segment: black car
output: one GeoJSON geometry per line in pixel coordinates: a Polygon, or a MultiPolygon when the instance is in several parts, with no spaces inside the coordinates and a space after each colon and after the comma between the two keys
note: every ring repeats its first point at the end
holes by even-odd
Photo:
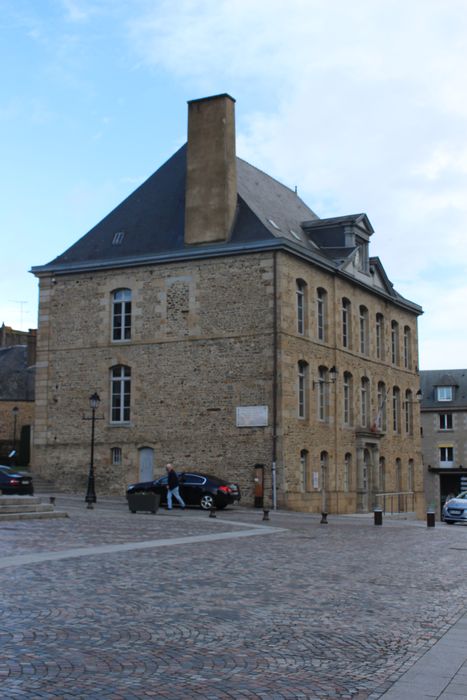
{"type": "Polygon", "coordinates": [[[31,477],[20,473],[9,467],[0,465],[0,493],[8,495],[33,495],[34,491],[33,486],[33,482],[31,477]]]}
{"type": "MultiPolygon", "coordinates": [[[[240,491],[238,485],[213,476],[197,472],[177,472],[180,489],[180,494],[186,505],[200,506],[203,510],[210,510],[211,508],[222,509],[228,505],[240,500],[240,491]]],[[[163,476],[156,480],[148,482],[143,482],[129,485],[127,489],[127,495],[144,491],[160,494],[161,498],[160,503],[164,506],[167,502],[167,476],[163,476]]]]}

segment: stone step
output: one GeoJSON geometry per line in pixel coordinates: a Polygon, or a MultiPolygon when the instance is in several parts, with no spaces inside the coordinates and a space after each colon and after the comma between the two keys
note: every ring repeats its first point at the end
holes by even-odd
{"type": "Polygon", "coordinates": [[[26,512],[4,513],[0,513],[0,522],[5,521],[31,520],[32,519],[50,519],[65,518],[69,517],[67,513],[63,511],[48,511],[46,512],[26,512]]]}
{"type": "Polygon", "coordinates": [[[18,505],[0,503],[0,513],[7,513],[20,512],[24,513],[43,512],[49,512],[54,511],[54,507],[50,504],[46,504],[36,503],[32,504],[26,503],[18,505]]]}
{"type": "Polygon", "coordinates": [[[11,520],[43,519],[68,517],[67,513],[63,511],[55,511],[53,503],[43,503],[40,497],[34,496],[0,496],[0,521],[11,520]]]}

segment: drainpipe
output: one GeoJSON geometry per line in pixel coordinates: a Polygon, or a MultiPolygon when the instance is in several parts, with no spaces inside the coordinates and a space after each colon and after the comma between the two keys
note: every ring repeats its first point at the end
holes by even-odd
{"type": "Polygon", "coordinates": [[[275,511],[277,508],[277,484],[276,473],[277,451],[277,390],[278,386],[277,375],[277,368],[278,366],[277,357],[278,344],[277,333],[277,254],[274,250],[273,255],[273,346],[273,375],[272,398],[272,468],[271,476],[272,480],[272,506],[275,511]]]}

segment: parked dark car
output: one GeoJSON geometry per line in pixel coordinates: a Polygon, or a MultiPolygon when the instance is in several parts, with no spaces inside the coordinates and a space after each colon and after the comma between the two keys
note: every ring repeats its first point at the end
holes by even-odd
{"type": "MultiPolygon", "coordinates": [[[[228,505],[240,500],[240,490],[237,484],[229,482],[214,476],[196,472],[177,472],[180,486],[180,494],[187,505],[198,506],[205,510],[210,510],[211,508],[222,509],[228,505]]],[[[152,491],[161,495],[161,505],[167,504],[167,476],[163,476],[156,480],[148,482],[144,482],[128,485],[127,494],[145,491],[152,491]]]]}
{"type": "Polygon", "coordinates": [[[462,492],[457,496],[446,501],[443,507],[442,516],[445,523],[449,524],[453,524],[456,522],[467,523],[467,492],[462,492]]]}
{"type": "Polygon", "coordinates": [[[33,482],[31,477],[20,473],[11,467],[0,465],[0,493],[7,495],[33,495],[34,491],[33,486],[33,482]]]}

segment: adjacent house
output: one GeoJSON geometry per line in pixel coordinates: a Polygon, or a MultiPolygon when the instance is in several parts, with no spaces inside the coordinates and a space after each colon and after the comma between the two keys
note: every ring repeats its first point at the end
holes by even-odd
{"type": "Polygon", "coordinates": [[[28,466],[30,459],[31,427],[33,423],[34,415],[35,352],[36,330],[19,331],[3,324],[0,328],[0,464],[28,466]]]}
{"type": "Polygon", "coordinates": [[[421,401],[422,449],[425,472],[427,502],[440,511],[447,497],[467,490],[467,369],[447,370],[420,371],[422,397],[421,401]]]}
{"type": "Polygon", "coordinates": [[[142,185],[74,245],[49,263],[32,268],[40,283],[34,469],[63,488],[84,489],[90,450],[89,396],[97,392],[101,400],[96,416],[94,456],[97,492],[122,493],[129,482],[151,478],[168,462],[234,479],[242,485],[243,503],[275,505],[312,512],[365,513],[378,504],[401,510],[424,511],[419,415],[413,408],[419,387],[417,321],[421,308],[396,292],[379,259],[370,255],[371,223],[364,212],[321,220],[295,192],[235,155],[235,100],[224,94],[188,102],[188,141],[142,185]]]}

